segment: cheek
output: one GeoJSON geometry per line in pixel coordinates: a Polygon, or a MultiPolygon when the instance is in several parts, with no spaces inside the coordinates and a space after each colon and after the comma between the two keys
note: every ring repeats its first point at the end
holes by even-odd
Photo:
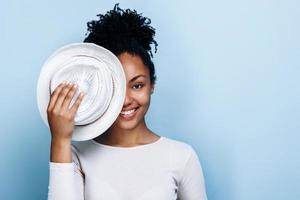
{"type": "Polygon", "coordinates": [[[150,93],[146,92],[141,93],[137,94],[137,98],[140,105],[145,105],[149,104],[150,100],[150,93]]]}

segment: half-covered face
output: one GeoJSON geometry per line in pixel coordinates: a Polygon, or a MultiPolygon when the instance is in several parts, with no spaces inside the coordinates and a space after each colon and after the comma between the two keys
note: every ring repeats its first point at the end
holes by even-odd
{"type": "Polygon", "coordinates": [[[126,53],[121,53],[118,57],[123,67],[125,73],[126,79],[126,96],[124,104],[121,112],[114,124],[117,128],[126,129],[128,130],[133,129],[141,125],[144,125],[144,117],[149,107],[150,103],[150,98],[154,88],[154,85],[151,84],[150,77],[149,69],[145,66],[142,60],[139,56],[126,53]]]}

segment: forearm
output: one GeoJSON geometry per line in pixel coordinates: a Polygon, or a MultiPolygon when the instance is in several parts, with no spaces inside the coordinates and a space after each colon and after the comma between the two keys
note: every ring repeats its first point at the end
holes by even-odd
{"type": "Polygon", "coordinates": [[[84,200],[84,175],[82,174],[82,170],[79,165],[74,164],[79,162],[77,155],[73,155],[71,141],[67,142],[57,142],[57,140],[51,140],[51,156],[49,166],[49,177],[48,196],[48,200],[84,200]]]}
{"type": "Polygon", "coordinates": [[[50,162],[59,163],[71,163],[72,161],[71,141],[72,140],[64,140],[52,138],[51,143],[50,158],[50,162]]]}

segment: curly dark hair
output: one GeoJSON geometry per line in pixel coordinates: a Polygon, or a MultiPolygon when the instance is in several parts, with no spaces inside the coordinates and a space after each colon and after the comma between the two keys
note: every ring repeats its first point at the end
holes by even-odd
{"type": "Polygon", "coordinates": [[[148,17],[143,17],[142,14],[138,14],[136,10],[132,10],[128,9],[124,10],[120,8],[118,3],[114,5],[114,9],[109,11],[104,15],[98,14],[99,19],[88,22],[87,25],[88,36],[83,40],[86,42],[94,43],[103,47],[109,50],[117,56],[125,52],[135,55],[139,56],[143,61],[144,65],[148,67],[150,74],[150,80],[153,85],[156,80],[154,65],[151,59],[153,56],[151,49],[151,44],[154,44],[156,53],[158,44],[154,39],[155,33],[155,29],[150,25],[151,21],[148,17]]]}

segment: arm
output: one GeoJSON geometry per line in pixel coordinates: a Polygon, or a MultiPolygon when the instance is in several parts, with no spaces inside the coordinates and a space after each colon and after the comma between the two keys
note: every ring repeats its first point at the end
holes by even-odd
{"type": "MultiPolygon", "coordinates": [[[[49,179],[48,196],[48,200],[84,200],[84,174],[82,171],[79,159],[77,154],[74,147],[72,150],[72,162],[68,162],[62,163],[49,161],[49,179]]],[[[71,146],[70,149],[71,152],[71,146]]]]}
{"type": "Polygon", "coordinates": [[[79,164],[79,160],[75,153],[72,157],[71,139],[74,127],[74,118],[78,108],[84,95],[78,97],[73,105],[69,109],[70,102],[76,91],[76,86],[71,84],[61,83],[54,91],[51,95],[47,110],[47,115],[52,138],[51,143],[51,153],[49,167],[49,177],[48,200],[84,200],[83,189],[83,185],[84,177],[79,164]]]}
{"type": "Polygon", "coordinates": [[[178,196],[179,200],[207,200],[207,198],[205,188],[205,184],[203,175],[202,170],[199,159],[195,151],[191,148],[191,152],[188,160],[183,169],[181,178],[179,183],[178,192],[178,196]]]}

